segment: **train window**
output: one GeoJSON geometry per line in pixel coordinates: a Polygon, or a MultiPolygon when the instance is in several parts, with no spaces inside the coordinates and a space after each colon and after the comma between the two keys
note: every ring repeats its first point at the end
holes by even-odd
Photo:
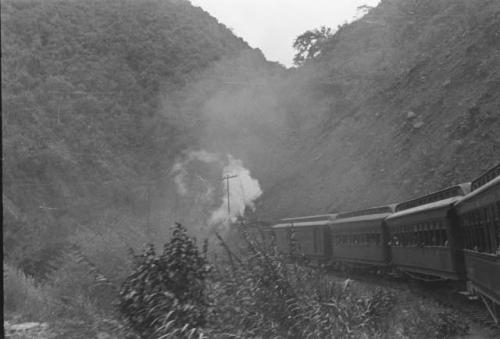
{"type": "Polygon", "coordinates": [[[426,224],[422,224],[422,246],[424,246],[428,244],[428,234],[426,224]]]}
{"type": "Polygon", "coordinates": [[[493,247],[492,249],[493,244],[493,240],[491,236],[490,231],[488,207],[484,207],[482,210],[482,225],[484,230],[485,236],[485,251],[489,253],[493,252],[493,247]]]}
{"type": "Polygon", "coordinates": [[[495,203],[491,204],[491,230],[493,234],[493,238],[495,242],[493,243],[494,253],[499,254],[500,254],[500,210],[497,210],[495,204],[493,204],[495,203]]]}
{"type": "Polygon", "coordinates": [[[464,229],[465,237],[465,245],[464,245],[466,249],[471,249],[471,234],[469,225],[464,220],[463,229],[464,229]]]}
{"type": "Polygon", "coordinates": [[[392,238],[390,242],[388,243],[392,246],[399,246],[400,244],[398,235],[400,234],[395,234],[392,238]]]}
{"type": "Polygon", "coordinates": [[[465,233],[466,243],[466,248],[468,249],[472,249],[473,247],[473,237],[472,233],[471,222],[470,213],[468,213],[464,215],[463,221],[465,233]]]}
{"type": "Polygon", "coordinates": [[[445,229],[441,229],[440,232],[440,240],[441,246],[448,246],[448,242],[447,231],[445,229]]]}
{"type": "Polygon", "coordinates": [[[476,247],[477,241],[477,235],[474,231],[475,228],[474,215],[472,211],[468,213],[468,227],[470,234],[470,249],[473,250],[477,250],[477,245],[476,247]]]}
{"type": "Polygon", "coordinates": [[[477,217],[475,211],[471,211],[471,219],[472,237],[473,242],[472,246],[472,250],[477,251],[479,251],[479,244],[481,236],[480,231],[477,226],[477,217]]]}
{"type": "Polygon", "coordinates": [[[416,242],[416,235],[417,233],[413,230],[412,230],[409,235],[410,235],[409,244],[409,246],[415,246],[416,242]]]}
{"type": "Polygon", "coordinates": [[[496,238],[494,227],[492,227],[492,222],[495,217],[490,206],[474,210],[464,215],[462,224],[465,238],[465,248],[476,251],[481,252],[495,253],[497,245],[496,242],[498,241],[496,238]]]}

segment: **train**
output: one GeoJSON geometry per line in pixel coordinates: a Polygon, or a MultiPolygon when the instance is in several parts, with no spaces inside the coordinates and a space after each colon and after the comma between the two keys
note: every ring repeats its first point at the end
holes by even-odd
{"type": "Polygon", "coordinates": [[[278,251],[289,257],[340,269],[362,269],[391,274],[406,275],[412,278],[427,281],[445,280],[458,282],[465,287],[461,293],[472,299],[481,299],[495,322],[499,324],[500,296],[500,163],[468,183],[457,185],[410,200],[378,207],[345,212],[282,219],[273,223],[270,228],[278,251]]]}

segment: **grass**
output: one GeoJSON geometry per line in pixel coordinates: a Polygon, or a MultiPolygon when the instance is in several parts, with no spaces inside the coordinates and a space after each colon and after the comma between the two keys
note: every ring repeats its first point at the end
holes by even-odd
{"type": "Polygon", "coordinates": [[[15,315],[20,315],[23,321],[38,321],[47,319],[55,311],[54,302],[50,289],[43,285],[37,285],[34,279],[25,275],[23,272],[5,262],[3,265],[4,273],[4,313],[7,317],[15,315]]]}
{"type": "Polygon", "coordinates": [[[378,289],[367,295],[361,295],[347,286],[331,279],[321,270],[314,270],[289,262],[274,249],[264,246],[244,235],[246,248],[243,255],[235,255],[226,244],[228,260],[232,265],[218,264],[213,276],[210,293],[213,304],[210,333],[215,337],[227,337],[324,338],[328,337],[347,338],[378,337],[385,329],[384,317],[395,305],[395,296],[388,290],[378,289]]]}

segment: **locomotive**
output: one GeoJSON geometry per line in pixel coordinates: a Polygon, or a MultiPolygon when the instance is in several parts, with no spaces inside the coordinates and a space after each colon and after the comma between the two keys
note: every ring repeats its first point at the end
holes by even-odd
{"type": "Polygon", "coordinates": [[[416,279],[427,281],[444,280],[463,282],[466,288],[463,294],[482,300],[495,322],[499,322],[497,311],[500,307],[500,163],[471,182],[454,186],[414,199],[390,205],[334,214],[329,214],[282,219],[271,227],[278,250],[286,255],[325,265],[346,268],[360,268],[388,272],[392,274],[404,274],[416,279]]]}

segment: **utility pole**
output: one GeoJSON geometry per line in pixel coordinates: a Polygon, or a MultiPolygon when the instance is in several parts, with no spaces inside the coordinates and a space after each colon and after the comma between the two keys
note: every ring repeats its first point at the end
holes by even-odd
{"type": "Polygon", "coordinates": [[[227,186],[227,195],[228,213],[228,218],[230,218],[230,204],[229,183],[229,179],[235,178],[238,176],[236,175],[231,175],[233,176],[227,175],[223,177],[222,180],[226,180],[227,186]]]}

